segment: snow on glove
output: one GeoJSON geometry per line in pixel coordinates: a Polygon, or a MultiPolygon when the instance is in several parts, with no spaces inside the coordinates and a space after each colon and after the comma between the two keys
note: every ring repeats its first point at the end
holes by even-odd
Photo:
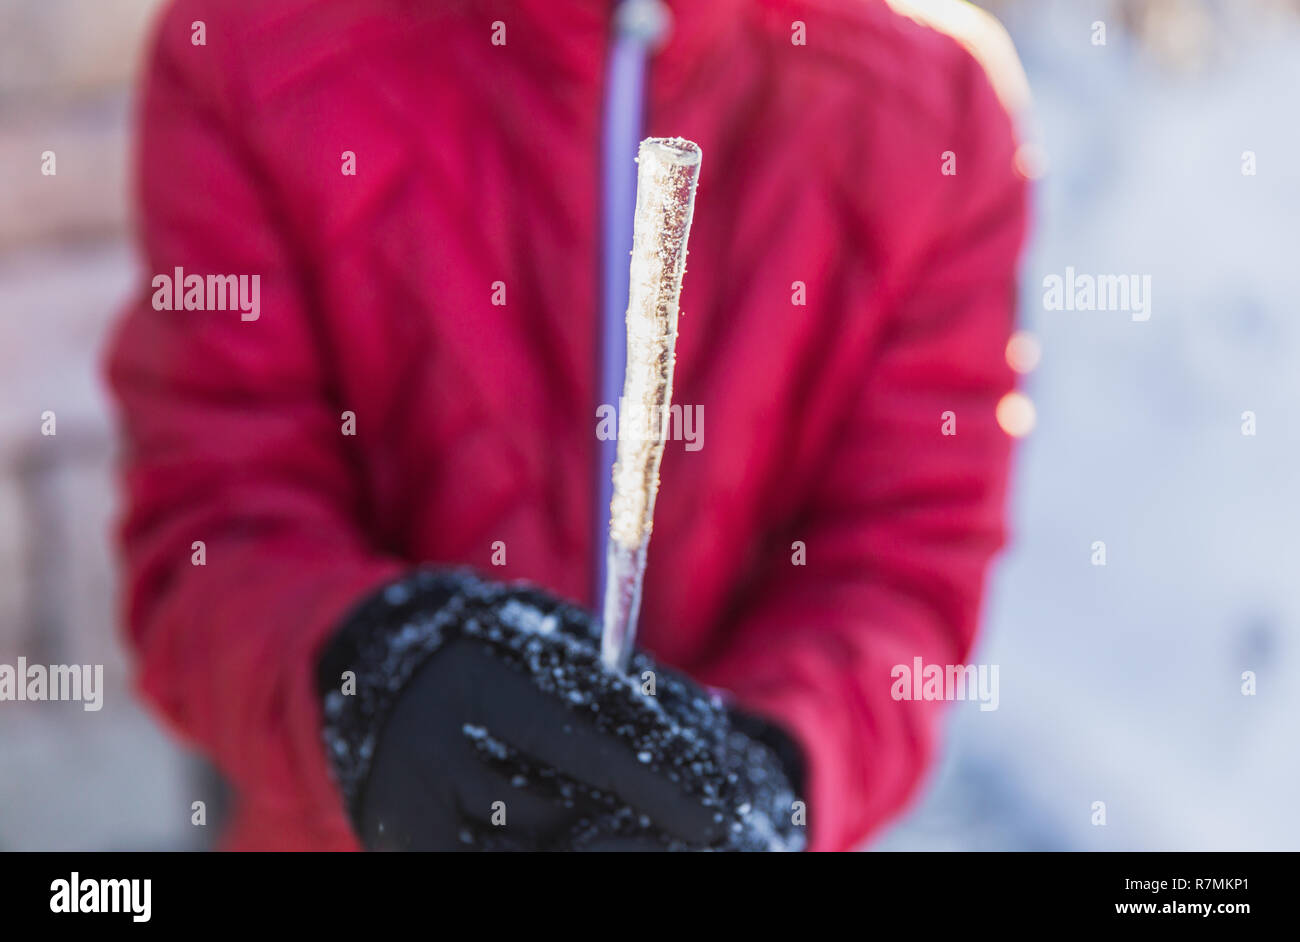
{"type": "Polygon", "coordinates": [[[791,823],[794,788],[778,754],[789,740],[751,717],[739,717],[699,686],[636,653],[626,677],[603,667],[591,616],[536,589],[486,582],[465,571],[419,571],[377,592],[351,615],[321,659],[317,682],[324,700],[325,744],[359,838],[370,849],[449,850],[799,850],[804,844],[803,829],[791,823]],[[654,695],[642,692],[642,676],[654,673],[654,695]],[[342,679],[348,670],[356,676],[353,690],[342,679]]]}

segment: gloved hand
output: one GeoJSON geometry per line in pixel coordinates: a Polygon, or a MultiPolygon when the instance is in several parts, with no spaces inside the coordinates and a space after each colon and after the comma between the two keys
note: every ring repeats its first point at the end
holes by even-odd
{"type": "Polygon", "coordinates": [[[783,733],[755,718],[730,713],[716,696],[636,653],[626,676],[604,668],[590,615],[535,589],[485,582],[464,571],[420,572],[386,588],[357,609],[321,658],[318,683],[324,699],[326,744],[359,837],[367,849],[460,850],[799,850],[804,846],[804,829],[792,823],[795,792],[790,780],[798,754],[783,733]],[[348,670],[356,677],[353,690],[344,681],[348,670]]]}

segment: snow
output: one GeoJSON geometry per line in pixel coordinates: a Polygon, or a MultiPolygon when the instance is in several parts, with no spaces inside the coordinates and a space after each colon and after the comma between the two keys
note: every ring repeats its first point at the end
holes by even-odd
{"type": "Polygon", "coordinates": [[[883,848],[1276,849],[1300,847],[1300,813],[1293,799],[1300,772],[1300,603],[1292,545],[1300,513],[1295,481],[1300,454],[1300,391],[1296,215],[1300,200],[1294,97],[1300,88],[1300,26],[1294,18],[1252,27],[1238,15],[1216,26],[1214,52],[1205,71],[1187,76],[1158,68],[1121,39],[1115,22],[1107,48],[1087,43],[1093,9],[1055,1],[1014,6],[1008,22],[1035,90],[1037,121],[1051,166],[1038,188],[1035,233],[1023,270],[1021,323],[1042,341],[1042,363],[1026,384],[1038,411],[1038,426],[1020,451],[1012,511],[1014,540],[993,577],[983,639],[972,660],[1001,666],[1001,706],[992,713],[954,704],[947,751],[921,805],[877,844],[883,848]],[[1152,319],[1136,323],[1125,313],[1043,311],[1042,278],[1069,265],[1081,271],[1152,275],[1152,319]],[[1257,696],[1242,696],[1242,672],[1258,675],[1257,696]],[[1242,175],[1242,152],[1257,154],[1258,176],[1242,175]],[[1091,544],[1106,542],[1106,566],[1091,566],[1091,544]],[[1245,411],[1257,415],[1258,435],[1241,434],[1245,411]],[[1091,824],[1095,801],[1106,802],[1106,826],[1091,824]]]}

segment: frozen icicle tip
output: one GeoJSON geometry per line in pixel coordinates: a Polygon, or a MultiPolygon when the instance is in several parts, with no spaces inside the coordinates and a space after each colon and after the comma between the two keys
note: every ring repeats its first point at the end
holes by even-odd
{"type": "Polygon", "coordinates": [[[685,167],[699,165],[701,158],[701,150],[698,144],[682,137],[658,138],[651,137],[641,142],[638,160],[647,157],[668,165],[685,167]]]}

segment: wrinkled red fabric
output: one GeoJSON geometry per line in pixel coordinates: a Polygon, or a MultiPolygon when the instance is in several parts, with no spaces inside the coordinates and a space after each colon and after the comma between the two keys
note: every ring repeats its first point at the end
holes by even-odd
{"type": "MultiPolygon", "coordinates": [[[[128,628],[144,694],[181,734],[211,756],[239,791],[228,847],[349,850],[356,847],[322,749],[312,675],[316,655],[348,609],[366,593],[416,563],[475,565],[497,579],[527,579],[588,606],[596,476],[600,134],[610,7],[594,0],[493,3],[398,0],[178,0],[162,16],[143,85],[138,182],[146,276],[110,347],[108,373],[124,419],[128,628]],[[261,275],[260,318],[245,322],[236,311],[156,311],[149,278],[181,266],[189,273],[261,275]],[[505,23],[505,45],[493,45],[494,21],[505,23]],[[350,150],[357,174],[340,172],[350,150]]],[[[980,65],[953,39],[864,0],[673,2],[674,34],[650,62],[647,133],[695,139],[705,153],[682,306],[674,401],[703,410],[702,448],[668,443],[645,587],[641,641],[652,653],[790,728],[809,756],[808,815],[814,849],[853,848],[898,812],[917,785],[935,741],[938,706],[892,700],[890,667],[914,662],[961,663],[972,647],[987,564],[1000,545],[1008,446],[994,409],[1013,381],[1005,359],[1026,201],[1010,122],[980,65]],[[957,175],[940,173],[943,152],[956,154],[957,175]],[[807,45],[791,43],[793,20],[805,23],[807,45]],[[943,412],[955,413],[957,435],[942,435],[943,412]]]]}

